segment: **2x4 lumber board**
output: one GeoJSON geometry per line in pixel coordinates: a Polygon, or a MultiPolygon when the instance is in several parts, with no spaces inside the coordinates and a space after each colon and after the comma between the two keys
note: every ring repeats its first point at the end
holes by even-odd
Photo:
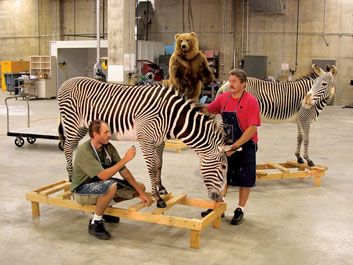
{"type": "Polygon", "coordinates": [[[313,170],[319,170],[324,171],[328,169],[328,167],[326,166],[320,165],[316,165],[311,167],[309,166],[305,163],[306,164],[301,164],[295,161],[287,161],[286,163],[290,165],[292,165],[296,167],[301,168],[313,170]]]}
{"type": "Polygon", "coordinates": [[[152,214],[159,215],[157,214],[162,214],[176,204],[182,201],[186,198],[186,194],[181,194],[183,195],[176,196],[172,198],[166,202],[166,207],[164,208],[158,208],[152,211],[152,214]]]}
{"type": "Polygon", "coordinates": [[[63,183],[58,185],[57,185],[47,189],[40,192],[39,191],[39,195],[43,195],[46,196],[54,193],[65,189],[69,186],[70,186],[70,183],[63,183]]]}
{"type": "Polygon", "coordinates": [[[61,184],[64,183],[70,183],[65,180],[60,180],[62,181],[59,181],[49,185],[43,186],[37,189],[33,190],[33,192],[37,192],[37,193],[50,188],[61,184]]]}
{"type": "Polygon", "coordinates": [[[289,171],[289,169],[277,163],[273,162],[268,162],[268,164],[271,168],[280,170],[281,171],[285,173],[288,173],[289,171]]]}
{"type": "Polygon", "coordinates": [[[72,193],[69,189],[68,191],[66,191],[63,193],[57,196],[59,198],[66,199],[70,199],[72,195],[72,193]]]}
{"type": "Polygon", "coordinates": [[[222,212],[223,214],[226,210],[226,204],[222,203],[224,204],[219,205],[217,208],[213,209],[213,211],[201,219],[202,229],[206,228],[209,224],[214,222],[215,221],[219,218],[221,218],[222,212]]]}
{"type": "MultiPolygon", "coordinates": [[[[133,211],[138,211],[142,209],[147,207],[148,206],[144,203],[140,202],[135,204],[134,204],[130,206],[129,206],[128,210],[133,211]]],[[[167,201],[168,200],[173,196],[172,193],[169,193],[163,196],[161,196],[164,201],[167,201]]],[[[146,192],[146,196],[147,195],[152,197],[152,201],[154,204],[155,200],[152,196],[151,193],[146,192]]]]}
{"type": "Polygon", "coordinates": [[[144,213],[137,212],[124,209],[112,208],[108,208],[105,213],[124,218],[141,221],[159,224],[175,227],[182,228],[198,230],[202,229],[201,221],[197,219],[190,219],[172,216],[164,215],[155,215],[148,212],[144,213]]]}
{"type": "Polygon", "coordinates": [[[286,163],[295,167],[301,170],[303,170],[309,168],[309,167],[308,165],[303,163],[304,164],[299,163],[295,161],[287,161],[286,163]]]}
{"type": "Polygon", "coordinates": [[[268,174],[265,170],[256,170],[256,176],[261,176],[259,177],[266,176],[268,174]]]}
{"type": "Polygon", "coordinates": [[[269,169],[269,165],[267,164],[257,164],[256,166],[256,170],[262,170],[269,169]]]}
{"type": "Polygon", "coordinates": [[[184,201],[180,202],[180,204],[188,206],[197,207],[195,208],[209,209],[213,209],[217,207],[218,207],[219,204],[226,204],[224,203],[211,201],[209,200],[204,200],[192,198],[186,198],[184,201]]]}
{"type": "Polygon", "coordinates": [[[32,216],[34,217],[38,217],[40,216],[40,212],[39,203],[35,202],[31,202],[32,210],[32,216]]]}
{"type": "Polygon", "coordinates": [[[196,248],[197,250],[200,246],[200,231],[196,230],[191,230],[190,239],[190,247],[192,248],[196,248]]]}
{"type": "Polygon", "coordinates": [[[303,171],[296,171],[298,172],[282,173],[275,173],[269,174],[265,176],[259,177],[260,180],[264,180],[279,179],[292,179],[309,177],[313,176],[313,177],[317,176],[318,177],[323,176],[323,174],[313,172],[303,171]]]}
{"type": "MultiPolygon", "coordinates": [[[[189,219],[164,215],[154,215],[150,213],[142,213],[125,209],[108,207],[104,213],[128,219],[160,224],[170,226],[181,228],[191,229],[196,230],[201,230],[202,226],[201,221],[197,219],[189,219]]],[[[95,205],[81,205],[73,200],[64,200],[56,197],[52,198],[42,196],[32,192],[26,193],[26,199],[32,202],[43,203],[51,205],[55,205],[60,207],[83,211],[88,212],[93,212],[95,208],[95,205]]]]}
{"type": "Polygon", "coordinates": [[[314,166],[310,168],[311,170],[324,171],[328,169],[326,166],[318,165],[316,166],[314,166]]]}

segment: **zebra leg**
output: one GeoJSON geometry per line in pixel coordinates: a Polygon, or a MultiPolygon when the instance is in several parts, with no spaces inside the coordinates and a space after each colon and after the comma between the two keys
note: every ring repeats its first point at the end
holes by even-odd
{"type": "Polygon", "coordinates": [[[73,151],[77,146],[79,141],[87,134],[88,130],[88,128],[87,128],[82,127],[75,130],[70,129],[65,131],[66,132],[64,146],[64,152],[67,164],[66,168],[68,173],[68,176],[71,183],[72,178],[73,168],[72,162],[73,158],[73,151]]]}
{"type": "Polygon", "coordinates": [[[308,153],[309,141],[310,123],[308,120],[305,124],[303,132],[304,150],[304,158],[307,162],[308,166],[314,166],[314,165],[313,161],[309,158],[308,153]]]}
{"type": "Polygon", "coordinates": [[[297,148],[295,154],[295,155],[297,158],[297,162],[301,164],[305,163],[304,162],[303,158],[300,155],[300,150],[303,139],[302,131],[299,119],[297,121],[297,148]]]}
{"type": "Polygon", "coordinates": [[[163,161],[163,154],[165,143],[163,140],[162,144],[156,147],[156,178],[158,189],[158,191],[160,195],[164,195],[168,194],[167,190],[166,189],[162,184],[161,177],[161,173],[163,161]]]}
{"type": "Polygon", "coordinates": [[[155,205],[159,208],[165,208],[166,204],[164,200],[162,199],[157,191],[157,167],[156,160],[157,154],[156,149],[154,144],[150,142],[146,142],[146,140],[140,139],[139,140],[142,152],[146,161],[148,172],[150,176],[151,182],[151,186],[152,190],[151,191],[152,195],[156,201],[158,203],[155,205]]]}

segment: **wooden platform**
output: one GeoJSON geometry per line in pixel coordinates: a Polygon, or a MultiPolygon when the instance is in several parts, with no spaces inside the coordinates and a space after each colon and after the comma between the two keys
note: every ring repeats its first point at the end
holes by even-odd
{"type": "Polygon", "coordinates": [[[165,141],[165,148],[167,149],[171,149],[176,150],[177,154],[178,153],[182,150],[188,148],[186,147],[188,146],[181,141],[176,139],[174,140],[169,140],[165,141]]]}
{"type": "Polygon", "coordinates": [[[320,165],[310,167],[306,164],[300,164],[294,161],[288,161],[284,163],[267,162],[263,164],[257,164],[256,168],[257,180],[264,180],[287,179],[295,179],[314,178],[314,186],[319,187],[321,183],[321,179],[325,174],[327,167],[320,165]]]}
{"type": "MultiPolygon", "coordinates": [[[[164,197],[167,207],[165,208],[154,208],[155,203],[151,207],[153,210],[149,212],[140,212],[140,210],[146,207],[143,203],[139,203],[132,205],[127,208],[116,208],[110,207],[106,209],[105,214],[133,220],[147,222],[181,228],[190,229],[190,248],[200,248],[200,235],[203,229],[205,229],[211,223],[213,228],[219,228],[221,223],[221,216],[226,210],[226,203],[213,203],[215,202],[196,199],[188,198],[186,194],[175,196],[169,194],[164,197]],[[190,219],[166,215],[166,211],[177,204],[179,204],[204,209],[215,209],[210,214],[203,218],[197,219],[190,219]]],[[[52,184],[44,186],[27,193],[25,198],[32,203],[32,217],[39,217],[40,213],[39,203],[47,204],[92,213],[95,207],[94,205],[80,205],[72,198],[72,194],[70,191],[70,182],[63,180],[52,184]]]]}

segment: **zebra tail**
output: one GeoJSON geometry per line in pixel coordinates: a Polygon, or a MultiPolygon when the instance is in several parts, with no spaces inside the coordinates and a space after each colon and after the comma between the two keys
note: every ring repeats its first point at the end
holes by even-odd
{"type": "Polygon", "coordinates": [[[60,115],[60,118],[58,128],[58,132],[59,140],[63,142],[64,142],[65,139],[63,126],[62,122],[62,118],[60,115]]]}

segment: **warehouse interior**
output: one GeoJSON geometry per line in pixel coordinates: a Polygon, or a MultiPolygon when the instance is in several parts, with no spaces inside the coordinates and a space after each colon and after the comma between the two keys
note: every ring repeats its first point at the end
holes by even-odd
{"type": "MultiPolygon", "coordinates": [[[[353,2],[349,0],[156,0],[152,1],[100,0],[1,0],[0,5],[0,41],[1,82],[0,99],[0,159],[2,184],[0,190],[2,194],[0,213],[2,240],[0,247],[1,264],[104,264],[116,262],[122,264],[351,264],[353,257],[353,213],[349,202],[353,200],[351,176],[353,139],[351,133],[353,129],[353,2]],[[168,78],[168,63],[175,46],[175,35],[184,32],[196,32],[201,50],[205,53],[216,80],[211,85],[203,87],[201,96],[207,95],[207,102],[214,100],[216,91],[228,78],[228,72],[234,68],[243,68],[251,77],[278,82],[293,81],[309,73],[313,62],[323,68],[334,64],[337,68],[335,100],[323,109],[318,120],[312,124],[310,132],[310,158],[325,169],[320,185],[316,185],[315,178],[266,180],[259,180],[251,193],[245,212],[245,221],[239,226],[229,225],[237,203],[238,189],[230,188],[226,199],[227,209],[218,230],[210,226],[202,230],[199,248],[189,248],[190,230],[122,218],[119,224],[106,224],[113,237],[110,241],[98,240],[88,234],[86,229],[91,213],[40,203],[40,217],[32,218],[32,204],[26,198],[28,192],[67,178],[66,163],[58,137],[59,112],[57,94],[61,84],[72,77],[81,76],[104,78],[108,82],[130,85],[142,85],[168,78]],[[31,137],[17,137],[30,132],[31,137]]],[[[169,192],[208,201],[207,190],[203,182],[196,153],[190,148],[165,148],[163,159],[162,180],[169,192]]],[[[258,163],[295,161],[296,125],[291,123],[275,124],[262,123],[258,129],[259,137],[258,163]]],[[[137,180],[143,182],[149,192],[151,185],[146,165],[138,141],[111,141],[121,154],[133,145],[137,146],[137,156],[127,165],[137,180]]],[[[200,219],[200,209],[178,205],[168,210],[168,214],[193,220],[200,219]]],[[[138,203],[138,199],[112,205],[122,207],[138,203]]]]}

